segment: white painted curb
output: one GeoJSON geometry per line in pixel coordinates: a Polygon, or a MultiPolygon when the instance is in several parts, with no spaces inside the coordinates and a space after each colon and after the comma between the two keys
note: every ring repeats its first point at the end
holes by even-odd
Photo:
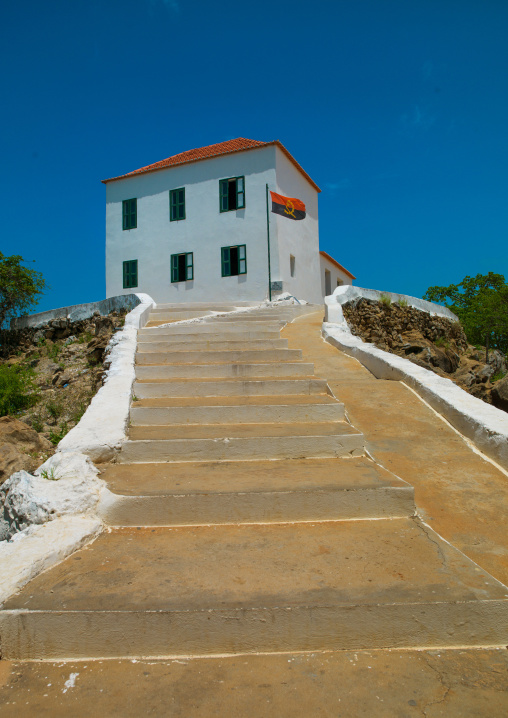
{"type": "MultiPolygon", "coordinates": [[[[80,421],[58,445],[58,452],[43,465],[57,465],[61,460],[66,465],[77,458],[79,464],[79,453],[86,455],[95,461],[105,461],[112,457],[126,439],[126,430],[128,421],[132,387],[135,376],[134,368],[138,329],[145,325],[154,302],[148,295],[139,294],[140,304],[127,314],[123,329],[115,335],[110,343],[110,366],[104,386],[98,392],[80,421]]],[[[2,578],[0,582],[0,605],[38,574],[60,562],[98,535],[104,527],[98,515],[72,513],[73,509],[72,501],[69,501],[68,514],[59,516],[45,523],[31,526],[17,534],[9,541],[0,541],[0,562],[2,578]]],[[[74,482],[69,482],[69,497],[71,497],[74,482]]],[[[65,491],[61,491],[61,503],[65,504],[65,491]]],[[[109,494],[108,489],[102,488],[101,495],[109,494]]],[[[35,476],[34,483],[41,482],[40,477],[35,476]]],[[[82,462],[87,461],[83,455],[82,462]]]]}
{"type": "Polygon", "coordinates": [[[487,456],[508,471],[508,414],[472,396],[460,388],[449,379],[444,378],[405,359],[379,349],[373,344],[363,342],[360,338],[352,335],[347,324],[343,319],[341,324],[323,322],[322,335],[326,341],[350,356],[358,360],[378,378],[401,381],[405,383],[413,389],[434,409],[443,416],[462,434],[469,439],[487,456]]]}
{"type": "Polygon", "coordinates": [[[343,314],[342,305],[361,298],[378,301],[383,297],[389,297],[393,303],[403,300],[407,305],[426,312],[432,315],[440,316],[455,322],[458,322],[458,317],[445,307],[412,296],[377,290],[363,288],[350,285],[341,285],[334,291],[332,295],[325,297],[325,321],[330,323],[341,324],[345,321],[343,314]]]}
{"type": "Polygon", "coordinates": [[[80,421],[58,444],[58,450],[62,452],[76,451],[86,454],[95,462],[110,461],[126,440],[126,431],[128,423],[133,383],[135,379],[135,358],[137,342],[137,331],[146,324],[151,309],[156,303],[147,295],[138,293],[141,303],[127,314],[123,329],[114,336],[109,345],[110,366],[106,373],[106,381],[94,397],[80,421]]]}

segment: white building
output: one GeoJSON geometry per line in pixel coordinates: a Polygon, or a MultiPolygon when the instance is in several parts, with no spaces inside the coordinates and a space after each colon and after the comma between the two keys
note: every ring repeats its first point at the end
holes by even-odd
{"type": "Polygon", "coordinates": [[[158,302],[260,301],[268,297],[270,286],[273,297],[284,291],[311,302],[322,303],[325,294],[331,294],[338,283],[351,284],[354,277],[327,254],[319,251],[318,211],[319,188],[279,141],[263,142],[241,138],[181,153],[124,175],[102,181],[106,184],[106,296],[114,296],[134,291],[147,293],[158,302]],[[305,219],[295,221],[291,208],[282,215],[272,212],[269,190],[290,198],[297,198],[306,205],[305,219]]]}

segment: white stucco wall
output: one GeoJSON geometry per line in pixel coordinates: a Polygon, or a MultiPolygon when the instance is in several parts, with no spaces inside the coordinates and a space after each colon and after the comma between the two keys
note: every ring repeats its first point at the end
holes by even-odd
{"type": "Polygon", "coordinates": [[[325,272],[327,269],[330,273],[331,292],[328,295],[332,295],[338,286],[347,285],[352,285],[353,280],[350,276],[341,270],[333,263],[325,257],[320,255],[320,272],[321,290],[324,296],[326,296],[325,285],[325,272]]]}
{"type": "Polygon", "coordinates": [[[324,294],[321,290],[320,277],[318,211],[318,192],[287,158],[281,150],[276,148],[276,193],[300,199],[306,204],[306,218],[298,222],[270,212],[270,223],[275,229],[270,231],[276,238],[272,251],[272,281],[279,280],[283,282],[283,290],[312,303],[323,303],[324,294]],[[290,267],[290,255],[295,256],[295,276],[291,278],[290,267]]]}
{"type": "MultiPolygon", "coordinates": [[[[143,292],[152,296],[156,302],[261,301],[268,296],[268,268],[266,230],[266,184],[275,188],[275,147],[271,146],[232,154],[109,182],[106,186],[106,296],[143,292]],[[220,213],[219,208],[219,179],[245,175],[246,209],[220,213]],[[221,246],[245,244],[247,251],[247,274],[222,278],[221,273],[221,246]],[[171,284],[170,255],[184,252],[194,252],[194,280],[171,284]],[[186,219],[177,222],[169,220],[169,190],[185,187],[186,219]],[[122,230],[122,200],[137,198],[137,229],[122,230]],[[138,263],[138,287],[131,289],[123,289],[123,261],[136,259],[138,263]]],[[[272,253],[276,254],[277,239],[275,235],[272,239],[272,253]]]]}

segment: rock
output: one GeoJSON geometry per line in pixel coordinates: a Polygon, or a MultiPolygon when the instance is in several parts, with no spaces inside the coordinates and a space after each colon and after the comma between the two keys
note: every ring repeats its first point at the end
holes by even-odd
{"type": "Polygon", "coordinates": [[[3,507],[4,521],[0,530],[4,534],[4,538],[8,538],[34,524],[41,524],[65,515],[86,513],[95,507],[99,500],[101,492],[105,485],[103,481],[97,478],[98,471],[88,457],[77,452],[56,453],[32,475],[23,470],[15,473],[0,487],[0,503],[3,507]],[[8,524],[7,530],[4,522],[8,524]]]}
{"type": "Polygon", "coordinates": [[[95,321],[95,336],[97,337],[106,335],[112,332],[114,328],[114,323],[112,319],[108,316],[98,317],[95,321]]]}
{"type": "Polygon", "coordinates": [[[491,391],[491,397],[493,405],[498,408],[508,412],[508,376],[505,377],[496,382],[493,387],[491,391]]]}
{"type": "Polygon", "coordinates": [[[506,357],[499,351],[494,349],[489,352],[489,356],[488,363],[493,369],[493,374],[503,373],[506,374],[508,370],[506,361],[506,357]]]}
{"type": "Polygon", "coordinates": [[[22,469],[32,469],[38,464],[37,455],[53,449],[52,444],[26,424],[12,417],[0,417],[0,483],[6,480],[13,473],[22,469]]]}
{"type": "Polygon", "coordinates": [[[70,373],[64,371],[63,373],[58,373],[53,377],[52,384],[57,387],[61,387],[68,384],[72,381],[72,377],[70,373]]]}
{"type": "Polygon", "coordinates": [[[64,345],[65,346],[67,346],[72,343],[76,341],[78,341],[77,340],[76,336],[72,335],[65,340],[64,345]]]}

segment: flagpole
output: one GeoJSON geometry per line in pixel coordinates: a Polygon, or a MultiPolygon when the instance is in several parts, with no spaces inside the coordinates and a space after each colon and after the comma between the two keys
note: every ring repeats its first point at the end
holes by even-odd
{"type": "Polygon", "coordinates": [[[267,237],[268,259],[268,270],[269,292],[269,302],[272,298],[271,281],[271,270],[270,247],[270,240],[269,219],[269,215],[268,184],[266,184],[266,203],[267,225],[267,237]]]}

